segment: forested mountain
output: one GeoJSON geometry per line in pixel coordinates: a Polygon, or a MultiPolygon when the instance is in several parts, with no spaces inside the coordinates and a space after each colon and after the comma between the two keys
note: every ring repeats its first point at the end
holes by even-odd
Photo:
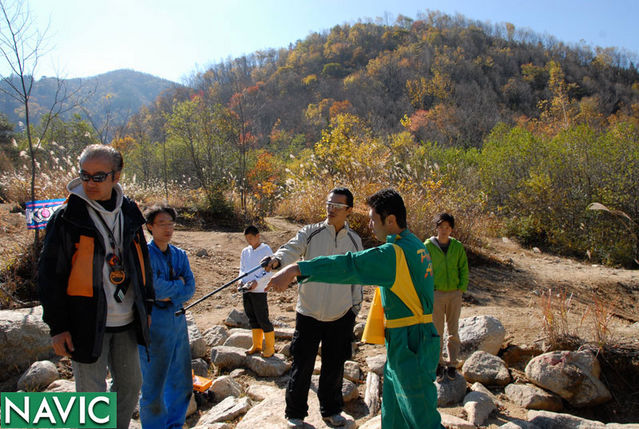
{"type": "Polygon", "coordinates": [[[613,48],[567,45],[547,35],[542,36],[507,23],[494,25],[431,11],[414,19],[400,16],[391,24],[368,22],[338,25],[290,44],[287,48],[266,50],[219,63],[194,75],[186,87],[169,91],[134,115],[114,143],[128,158],[128,173],[142,184],[163,183],[165,199],[170,199],[169,186],[189,189],[195,194],[176,191],[172,195],[190,196],[183,204],[205,206],[217,212],[232,204],[244,214],[266,215],[276,208],[281,213],[306,221],[321,219],[323,212],[318,203],[335,184],[353,188],[358,201],[383,186],[395,186],[407,196],[412,227],[426,235],[435,213],[448,209],[460,216],[461,235],[467,242],[475,231],[487,229],[496,218],[525,243],[614,263],[630,264],[639,259],[639,230],[624,236],[623,223],[586,209],[593,202],[600,202],[639,220],[639,77],[636,54],[613,48]]]}
{"type": "MultiPolygon", "coordinates": [[[[63,85],[62,91],[58,92],[58,78],[44,77],[34,83],[31,101],[32,122],[37,123],[41,115],[48,113],[57,93],[58,99],[66,97],[64,105],[62,119],[68,119],[75,114],[79,114],[96,128],[110,135],[116,127],[125,124],[133,114],[137,112],[143,105],[150,103],[164,91],[177,85],[173,82],[144,73],[124,69],[113,71],[92,77],[68,79],[62,81],[63,85]]],[[[0,113],[4,114],[10,122],[17,123],[22,120],[22,106],[3,91],[0,91],[0,113]]],[[[109,136],[105,136],[105,140],[109,141],[109,136]]],[[[0,84],[7,86],[6,82],[0,84]]]]}
{"type": "Polygon", "coordinates": [[[274,128],[302,136],[307,143],[315,142],[331,116],[342,111],[352,113],[364,120],[378,135],[401,130],[403,116],[412,117],[411,129],[422,141],[431,140],[441,144],[479,147],[484,137],[499,122],[510,124],[539,117],[552,107],[549,102],[560,93],[573,103],[571,108],[599,117],[631,112],[639,104],[639,74],[636,67],[637,55],[614,48],[593,48],[584,45],[568,46],[550,36],[541,36],[528,30],[520,30],[509,24],[493,25],[432,11],[416,20],[400,16],[393,25],[381,25],[369,22],[339,25],[320,33],[314,33],[287,48],[262,51],[218,64],[195,76],[190,85],[210,104],[241,107],[249,130],[260,146],[268,145],[274,128]]]}

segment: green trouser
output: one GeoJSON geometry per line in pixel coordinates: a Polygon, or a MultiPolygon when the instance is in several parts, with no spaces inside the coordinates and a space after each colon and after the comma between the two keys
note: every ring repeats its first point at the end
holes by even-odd
{"type": "Polygon", "coordinates": [[[429,323],[399,328],[386,329],[387,361],[384,370],[384,383],[382,401],[382,429],[441,429],[441,418],[437,409],[437,392],[434,383],[440,350],[440,338],[433,324],[429,323]]]}

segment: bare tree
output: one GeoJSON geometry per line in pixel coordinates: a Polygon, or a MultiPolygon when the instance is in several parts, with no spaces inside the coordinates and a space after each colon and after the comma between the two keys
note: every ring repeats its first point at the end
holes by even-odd
{"type": "MultiPolygon", "coordinates": [[[[49,26],[47,25],[42,31],[34,26],[34,22],[26,3],[20,0],[13,1],[7,0],[0,0],[0,57],[4,62],[6,74],[2,73],[1,78],[0,90],[20,103],[23,109],[25,128],[31,164],[31,200],[36,201],[35,187],[36,171],[36,151],[52,120],[73,107],[67,101],[72,97],[67,92],[63,80],[57,79],[55,95],[47,113],[43,116],[45,122],[41,128],[39,136],[33,136],[31,104],[31,95],[35,80],[35,74],[39,60],[45,52],[44,44],[49,26]]],[[[33,250],[33,256],[35,261],[38,239],[38,231],[36,228],[34,237],[33,250]]]]}

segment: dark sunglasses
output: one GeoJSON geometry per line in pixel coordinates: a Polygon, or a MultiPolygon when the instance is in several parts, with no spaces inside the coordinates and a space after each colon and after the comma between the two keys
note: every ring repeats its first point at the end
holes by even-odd
{"type": "Polygon", "coordinates": [[[105,172],[99,172],[95,174],[91,175],[84,171],[80,171],[79,176],[79,177],[82,181],[87,182],[91,180],[96,183],[99,183],[105,181],[106,179],[110,174],[114,176],[115,171],[105,172]]]}

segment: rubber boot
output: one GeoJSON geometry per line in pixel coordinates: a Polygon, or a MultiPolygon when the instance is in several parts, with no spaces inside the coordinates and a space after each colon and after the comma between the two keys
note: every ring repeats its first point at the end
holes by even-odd
{"type": "Polygon", "coordinates": [[[264,341],[264,349],[262,352],[262,356],[266,358],[273,356],[274,352],[275,336],[274,331],[269,331],[271,332],[265,332],[264,335],[265,340],[264,341]]]}
{"type": "Polygon", "coordinates": [[[252,347],[244,353],[248,354],[246,355],[251,355],[262,351],[262,346],[263,330],[261,329],[252,329],[252,347]]]}

